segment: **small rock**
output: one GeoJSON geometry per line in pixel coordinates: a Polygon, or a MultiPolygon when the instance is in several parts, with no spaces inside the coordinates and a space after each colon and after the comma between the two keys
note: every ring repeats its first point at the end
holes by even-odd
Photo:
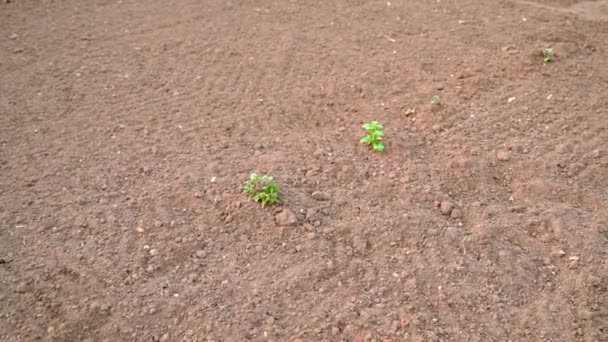
{"type": "Polygon", "coordinates": [[[450,215],[453,209],[454,209],[454,205],[450,202],[445,200],[440,203],[440,210],[443,215],[450,215]]]}
{"type": "Polygon", "coordinates": [[[510,154],[508,151],[504,150],[498,150],[496,153],[496,157],[498,161],[509,161],[511,158],[510,154]]]}
{"type": "Polygon", "coordinates": [[[594,158],[599,158],[601,154],[600,152],[601,151],[597,149],[591,152],[591,156],[594,158]]]}
{"type": "Polygon", "coordinates": [[[572,152],[572,147],[568,144],[559,144],[555,146],[555,151],[561,154],[564,154],[572,152]]]}
{"type": "Polygon", "coordinates": [[[157,308],[155,307],[151,307],[150,309],[149,307],[148,313],[152,315],[157,313],[157,308]]]}
{"type": "Polygon", "coordinates": [[[598,277],[593,275],[590,275],[588,279],[590,285],[594,287],[600,287],[602,282],[601,280],[602,279],[598,277]]]}
{"type": "Polygon", "coordinates": [[[510,54],[517,54],[519,52],[515,47],[511,45],[508,45],[501,48],[502,52],[504,52],[510,54]]]}
{"type": "Polygon", "coordinates": [[[168,342],[170,337],[168,333],[165,333],[159,340],[159,342],[168,342]]]}
{"type": "Polygon", "coordinates": [[[593,312],[585,309],[581,309],[578,313],[579,318],[580,318],[583,320],[589,320],[593,318],[594,314],[593,312]]]}
{"type": "Polygon", "coordinates": [[[355,236],[353,239],[353,248],[359,253],[364,253],[366,248],[367,243],[365,239],[360,238],[359,236],[355,236]]]}
{"type": "Polygon", "coordinates": [[[314,199],[318,201],[326,201],[330,199],[329,195],[327,193],[319,191],[316,191],[312,193],[313,200],[314,199]]]}
{"type": "Polygon", "coordinates": [[[521,206],[513,206],[508,209],[510,212],[521,213],[525,212],[527,208],[523,205],[519,205],[521,206]]]}
{"type": "Polygon", "coordinates": [[[144,228],[140,227],[137,227],[136,230],[138,233],[142,233],[144,232],[144,228]]]}
{"type": "Polygon", "coordinates": [[[18,38],[18,35],[14,33],[10,35],[9,38],[9,39],[14,40],[18,38]]]}
{"type": "Polygon", "coordinates": [[[195,334],[194,330],[190,329],[186,331],[185,335],[189,337],[195,336],[193,335],[195,334]]]}
{"type": "Polygon", "coordinates": [[[203,250],[197,250],[195,254],[197,258],[204,258],[206,256],[206,252],[203,250]]]}
{"type": "Polygon", "coordinates": [[[556,257],[562,257],[566,255],[566,254],[562,249],[557,246],[553,246],[552,248],[551,246],[551,256],[556,257]]]}
{"type": "Polygon", "coordinates": [[[155,256],[158,255],[158,250],[156,249],[151,249],[149,252],[151,256],[155,256]]]}
{"type": "Polygon", "coordinates": [[[583,171],[586,167],[583,163],[573,163],[569,165],[570,172],[575,175],[583,171]]]}
{"type": "Polygon", "coordinates": [[[332,327],[331,330],[331,332],[333,336],[337,336],[340,332],[340,329],[337,327],[332,327]]]}
{"type": "Polygon", "coordinates": [[[446,230],[446,236],[451,240],[456,240],[459,238],[460,234],[460,232],[458,228],[454,227],[448,227],[446,230]]]}
{"type": "Polygon", "coordinates": [[[451,213],[451,218],[456,219],[462,218],[462,211],[460,209],[454,208],[451,213]]]}
{"type": "Polygon", "coordinates": [[[297,220],[296,216],[289,209],[285,209],[279,213],[275,216],[276,223],[280,226],[291,226],[296,225],[298,221],[297,220]]]}

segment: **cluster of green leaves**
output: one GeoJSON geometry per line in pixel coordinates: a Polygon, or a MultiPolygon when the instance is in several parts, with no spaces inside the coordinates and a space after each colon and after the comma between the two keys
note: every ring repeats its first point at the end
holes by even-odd
{"type": "Polygon", "coordinates": [[[381,141],[384,135],[383,131],[382,131],[384,127],[376,121],[374,121],[365,124],[361,127],[367,131],[367,135],[360,140],[360,142],[371,146],[375,150],[380,152],[384,152],[384,145],[381,144],[381,141]]]}
{"type": "Polygon", "coordinates": [[[544,48],[542,52],[544,58],[544,62],[547,63],[553,62],[554,60],[554,52],[552,48],[544,48]]]}
{"type": "Polygon", "coordinates": [[[254,201],[261,203],[262,207],[267,207],[265,206],[277,204],[280,202],[278,185],[271,183],[272,177],[268,175],[259,175],[253,172],[243,186],[243,191],[248,197],[253,198],[254,201]]]}

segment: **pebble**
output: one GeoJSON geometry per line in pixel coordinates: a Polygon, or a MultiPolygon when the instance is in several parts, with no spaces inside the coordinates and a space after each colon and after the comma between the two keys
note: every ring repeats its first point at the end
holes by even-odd
{"type": "Polygon", "coordinates": [[[601,151],[597,149],[591,152],[591,156],[594,158],[599,158],[601,154],[600,152],[601,151]]]}
{"type": "Polygon", "coordinates": [[[440,210],[443,215],[449,215],[451,214],[453,209],[454,209],[454,205],[451,202],[447,201],[442,201],[440,204],[440,210]]]}
{"type": "Polygon", "coordinates": [[[353,239],[353,246],[356,252],[357,251],[359,253],[364,253],[366,248],[366,244],[367,244],[366,240],[358,236],[355,236],[353,239]]]}
{"type": "Polygon", "coordinates": [[[566,254],[562,249],[557,246],[553,246],[552,248],[551,246],[551,256],[556,257],[562,257],[566,255],[566,254]]]}
{"type": "Polygon", "coordinates": [[[521,205],[519,206],[513,206],[508,209],[510,212],[521,213],[525,212],[527,208],[526,207],[526,206],[521,205]]]}
{"type": "Polygon", "coordinates": [[[158,255],[158,250],[156,249],[151,249],[149,252],[151,256],[155,256],[158,255]]]}
{"type": "Polygon", "coordinates": [[[157,313],[157,309],[156,307],[153,307],[149,308],[149,309],[148,313],[152,315],[156,313],[157,313]]]}
{"type": "Polygon", "coordinates": [[[561,154],[564,154],[572,152],[572,147],[568,144],[559,144],[555,146],[555,151],[561,154]]]}
{"type": "Polygon", "coordinates": [[[502,47],[501,50],[506,53],[511,54],[517,54],[519,51],[512,45],[509,45],[502,47]]]}
{"type": "Polygon", "coordinates": [[[333,336],[337,336],[340,332],[340,329],[337,327],[332,327],[331,330],[331,332],[333,336]]]}
{"type": "Polygon", "coordinates": [[[206,256],[206,252],[203,250],[197,250],[195,254],[197,258],[204,258],[206,256]]]}
{"type": "Polygon", "coordinates": [[[446,230],[446,236],[451,240],[455,240],[459,238],[460,234],[460,232],[458,228],[451,226],[453,227],[448,227],[446,230]]]}
{"type": "Polygon", "coordinates": [[[510,154],[508,151],[504,150],[498,150],[496,153],[496,157],[498,161],[509,161],[511,158],[510,154]]]}
{"type": "Polygon", "coordinates": [[[165,333],[159,340],[159,342],[168,342],[170,337],[168,333],[165,333]]]}
{"type": "Polygon", "coordinates": [[[598,277],[593,275],[590,275],[588,279],[590,285],[594,287],[600,287],[602,282],[601,280],[602,279],[598,277]]]}
{"type": "Polygon", "coordinates": [[[460,209],[454,208],[451,213],[451,217],[455,219],[463,218],[462,217],[462,211],[460,209]]]}
{"type": "Polygon", "coordinates": [[[194,336],[195,333],[194,330],[191,329],[186,331],[186,336],[190,337],[194,336]]]}
{"type": "Polygon", "coordinates": [[[581,309],[578,314],[579,317],[583,320],[588,320],[592,319],[594,315],[593,312],[585,309],[581,309]]]}
{"type": "Polygon", "coordinates": [[[314,199],[318,201],[326,201],[330,199],[329,195],[327,193],[319,191],[316,191],[312,193],[313,200],[314,199]]]}
{"type": "Polygon", "coordinates": [[[137,227],[136,230],[138,233],[142,233],[144,232],[144,228],[140,227],[137,227]]]}
{"type": "Polygon", "coordinates": [[[285,209],[279,213],[275,216],[276,223],[280,226],[292,226],[297,224],[297,219],[293,212],[288,209],[285,209]]]}

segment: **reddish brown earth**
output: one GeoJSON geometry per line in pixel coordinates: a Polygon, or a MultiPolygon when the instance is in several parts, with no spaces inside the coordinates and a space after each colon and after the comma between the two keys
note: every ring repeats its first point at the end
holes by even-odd
{"type": "Polygon", "coordinates": [[[151,1],[53,1],[13,0],[0,5],[0,341],[608,341],[608,1],[539,0],[335,1],[151,1]],[[264,209],[241,194],[241,184],[253,170],[273,175],[281,187],[282,205],[264,209]],[[386,126],[386,153],[375,153],[359,143],[362,123],[376,119],[386,126]],[[556,62],[544,65],[540,51],[547,46],[555,49],[556,62]],[[444,99],[444,107],[432,108],[429,101],[434,94],[444,99]],[[406,117],[403,112],[415,105],[418,113],[406,117]]]}

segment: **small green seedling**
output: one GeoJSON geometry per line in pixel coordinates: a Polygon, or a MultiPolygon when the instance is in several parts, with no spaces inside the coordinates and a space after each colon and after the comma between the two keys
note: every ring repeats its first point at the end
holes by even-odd
{"type": "Polygon", "coordinates": [[[444,103],[444,102],[438,95],[434,95],[431,100],[431,104],[439,107],[443,105],[444,103]]]}
{"type": "Polygon", "coordinates": [[[265,186],[262,190],[253,197],[255,202],[261,202],[262,207],[266,207],[267,205],[271,205],[278,204],[280,200],[279,199],[279,187],[275,184],[270,184],[265,186]]]}
{"type": "Polygon", "coordinates": [[[249,178],[244,184],[243,191],[248,197],[253,198],[253,200],[262,204],[262,207],[279,203],[279,189],[278,185],[274,184],[269,184],[273,177],[266,175],[259,175],[255,173],[252,173],[249,178]]]}
{"type": "Polygon", "coordinates": [[[408,108],[404,113],[405,116],[410,116],[416,114],[416,107],[411,107],[413,108],[408,108]]]}
{"type": "Polygon", "coordinates": [[[553,62],[554,60],[554,52],[552,48],[545,48],[542,52],[544,58],[544,62],[547,63],[553,62]]]}
{"type": "Polygon", "coordinates": [[[368,134],[360,140],[360,143],[366,144],[372,146],[373,149],[379,152],[384,152],[384,145],[381,144],[381,141],[384,135],[383,131],[382,131],[384,127],[376,121],[373,121],[365,124],[361,127],[366,130],[368,134]]]}

